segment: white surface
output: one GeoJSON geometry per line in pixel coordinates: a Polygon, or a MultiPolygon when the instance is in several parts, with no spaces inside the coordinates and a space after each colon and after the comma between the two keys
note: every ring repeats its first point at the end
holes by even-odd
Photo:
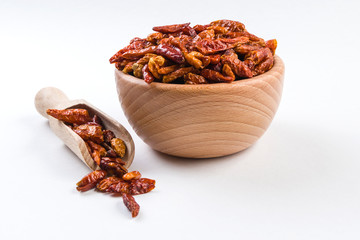
{"type": "Polygon", "coordinates": [[[274,239],[316,239],[360,239],[360,234],[360,114],[359,39],[360,1],[208,1],[206,5],[198,1],[126,1],[8,1],[0,0],[0,40],[1,164],[0,239],[125,239],[274,239]],[[113,74],[114,65],[108,64],[108,58],[135,36],[143,37],[150,33],[152,26],[188,22],[203,24],[224,18],[243,21],[249,31],[267,39],[277,38],[279,44],[277,52],[285,61],[286,69],[284,92],[278,113],[266,134],[251,148],[241,153],[222,158],[198,160],[170,157],[153,151],[137,137],[127,122],[118,103],[113,74]],[[127,127],[134,138],[136,146],[135,160],[131,168],[142,172],[143,176],[156,179],[158,184],[153,192],[135,197],[142,208],[138,217],[132,220],[121,199],[94,192],[80,194],[75,189],[75,183],[89,171],[62,143],[50,130],[46,121],[34,110],[33,99],[37,91],[44,86],[54,86],[63,90],[71,99],[83,98],[117,119],[127,127]]]}

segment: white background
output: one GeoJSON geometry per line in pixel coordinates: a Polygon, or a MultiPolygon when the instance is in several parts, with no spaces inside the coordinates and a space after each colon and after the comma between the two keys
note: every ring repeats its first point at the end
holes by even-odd
{"type": "Polygon", "coordinates": [[[0,138],[1,158],[0,239],[172,239],[292,239],[360,239],[360,56],[359,45],[360,1],[352,1],[275,1],[160,1],[8,1],[0,0],[0,75],[1,133],[0,138]],[[228,157],[200,160],[171,157],[155,152],[139,139],[129,125],[118,102],[113,75],[114,67],[107,62],[109,58],[135,36],[145,37],[153,26],[178,23],[205,24],[218,19],[230,19],[242,21],[249,31],[267,39],[276,38],[278,42],[277,54],[285,61],[286,73],[282,102],[273,123],[263,137],[250,149],[228,157]],[[72,99],[83,98],[118,120],[131,132],[136,144],[135,160],[130,169],[142,171],[143,176],[156,179],[158,184],[153,192],[135,197],[141,208],[139,216],[133,220],[120,199],[92,191],[82,194],[75,191],[75,183],[90,170],[51,132],[45,119],[36,112],[33,102],[36,91],[45,86],[59,87],[72,99]]]}

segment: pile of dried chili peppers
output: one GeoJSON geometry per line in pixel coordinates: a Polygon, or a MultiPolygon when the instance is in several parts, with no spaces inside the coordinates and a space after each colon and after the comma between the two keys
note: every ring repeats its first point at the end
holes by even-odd
{"type": "Polygon", "coordinates": [[[136,171],[129,172],[125,166],[125,162],[121,159],[126,155],[126,147],[123,141],[115,136],[113,132],[105,129],[101,120],[97,115],[91,117],[86,109],[66,109],[62,110],[54,109],[48,109],[47,114],[63,122],[68,126],[84,140],[90,154],[101,170],[96,170],[90,173],[77,183],[77,190],[81,192],[87,191],[94,188],[101,192],[110,193],[116,195],[121,195],[124,203],[135,218],[138,215],[140,207],[136,202],[132,195],[143,194],[155,189],[155,180],[145,178],[141,178],[140,172],[136,171]]]}
{"type": "Polygon", "coordinates": [[[125,73],[131,74],[138,78],[144,79],[148,83],[155,82],[187,84],[228,83],[241,79],[254,77],[271,69],[274,63],[274,56],[277,45],[277,41],[274,39],[266,41],[248,32],[243,24],[239,22],[230,20],[218,20],[206,25],[196,25],[191,28],[190,23],[153,27],[156,32],[149,35],[145,38],[135,38],[131,40],[129,45],[119,51],[109,59],[110,63],[115,63],[116,68],[125,73]]]}

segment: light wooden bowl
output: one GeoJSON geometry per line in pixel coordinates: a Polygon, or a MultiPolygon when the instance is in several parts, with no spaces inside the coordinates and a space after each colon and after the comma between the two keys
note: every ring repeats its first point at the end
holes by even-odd
{"type": "Polygon", "coordinates": [[[206,158],[223,156],[235,153],[250,147],[263,135],[273,119],[279,104],[282,92],[284,73],[284,65],[280,57],[275,56],[275,64],[271,70],[254,78],[227,83],[199,85],[190,85],[155,83],[147,84],[142,80],[115,70],[116,84],[120,102],[125,114],[136,133],[151,147],[156,150],[170,155],[191,158],[206,158]]]}

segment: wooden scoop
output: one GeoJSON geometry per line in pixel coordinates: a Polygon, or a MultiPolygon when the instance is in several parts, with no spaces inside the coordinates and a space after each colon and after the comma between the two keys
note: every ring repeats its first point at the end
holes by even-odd
{"type": "Polygon", "coordinates": [[[123,140],[126,146],[126,153],[122,160],[126,162],[125,167],[129,168],[133,160],[135,151],[134,143],[132,138],[128,131],[119,123],[112,118],[84,100],[69,100],[65,94],[59,89],[52,87],[48,87],[40,90],[35,97],[35,105],[38,112],[49,120],[49,125],[52,130],[87,166],[93,170],[99,169],[99,168],[91,156],[83,139],[61,121],[46,114],[46,109],[55,109],[80,108],[88,110],[91,117],[94,114],[98,115],[101,119],[105,128],[114,132],[115,136],[123,140]]]}

